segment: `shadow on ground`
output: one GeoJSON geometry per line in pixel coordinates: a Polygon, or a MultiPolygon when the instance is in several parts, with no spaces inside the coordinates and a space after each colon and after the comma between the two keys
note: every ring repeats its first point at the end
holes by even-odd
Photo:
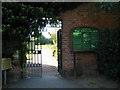
{"type": "Polygon", "coordinates": [[[16,83],[12,84],[6,87],[9,88],[118,88],[119,86],[117,82],[110,80],[101,75],[91,76],[93,75],[85,75],[75,78],[65,78],[60,76],[56,71],[57,70],[55,66],[45,65],[43,65],[43,66],[46,71],[44,73],[43,71],[43,76],[41,77],[31,77],[25,78],[16,83]],[[49,70],[51,70],[52,68],[53,72],[49,70]]]}

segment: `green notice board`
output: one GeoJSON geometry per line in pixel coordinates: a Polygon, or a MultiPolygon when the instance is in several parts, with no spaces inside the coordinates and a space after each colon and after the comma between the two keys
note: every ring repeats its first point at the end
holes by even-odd
{"type": "Polygon", "coordinates": [[[99,40],[99,30],[98,30],[94,28],[74,28],[76,29],[72,30],[72,47],[73,51],[89,51],[97,49],[99,45],[98,46],[99,40]]]}

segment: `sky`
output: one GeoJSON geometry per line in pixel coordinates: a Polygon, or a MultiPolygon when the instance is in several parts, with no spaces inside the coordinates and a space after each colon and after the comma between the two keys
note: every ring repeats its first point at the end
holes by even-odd
{"type": "Polygon", "coordinates": [[[57,35],[57,31],[62,28],[58,27],[51,27],[50,24],[47,24],[46,27],[45,26],[43,33],[42,31],[42,36],[43,34],[46,38],[50,38],[50,34],[49,36],[48,32],[51,33],[56,33],[57,35]]]}

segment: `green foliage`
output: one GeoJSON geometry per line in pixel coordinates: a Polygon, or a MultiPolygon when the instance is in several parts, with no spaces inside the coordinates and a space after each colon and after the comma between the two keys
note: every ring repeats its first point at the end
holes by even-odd
{"type": "Polygon", "coordinates": [[[49,34],[50,36],[53,41],[53,44],[57,44],[57,34],[55,33],[51,34],[50,32],[49,34]]]}
{"type": "Polygon", "coordinates": [[[2,57],[5,58],[13,58],[13,54],[16,53],[14,52],[20,48],[20,44],[19,39],[17,36],[13,35],[9,36],[6,32],[6,34],[4,33],[3,32],[2,37],[3,35],[2,40],[3,38],[2,43],[2,57]]]}
{"type": "Polygon", "coordinates": [[[112,13],[116,13],[120,12],[120,3],[118,2],[98,2],[96,3],[95,3],[98,11],[104,11],[112,13]]]}
{"type": "MultiPolygon", "coordinates": [[[[52,17],[51,21],[50,19],[50,24],[57,24],[57,19],[55,15],[56,15],[63,11],[63,9],[69,9],[73,8],[72,6],[74,6],[73,3],[53,3],[41,2],[40,3],[36,2],[3,2],[2,5],[2,39],[3,37],[2,43],[3,45],[2,52],[3,50],[2,57],[8,57],[13,58],[13,55],[16,50],[20,50],[20,63],[23,70],[26,61],[26,57],[27,47],[26,48],[27,42],[30,36],[35,37],[41,36],[39,34],[40,30],[44,28],[48,22],[48,17],[52,17]],[[34,32],[34,35],[31,34],[34,32]],[[71,6],[70,5],[73,4],[71,6]],[[57,7],[57,11],[56,9],[57,7]],[[54,19],[53,17],[54,15],[54,19]]],[[[45,44],[50,43],[52,43],[52,41],[47,39],[43,37],[39,40],[39,43],[45,44]]],[[[35,43],[38,44],[38,42],[35,43]]]]}
{"type": "Polygon", "coordinates": [[[3,57],[12,57],[12,56],[16,49],[17,50],[22,50],[21,47],[23,48],[23,51],[25,51],[24,48],[25,48],[23,44],[26,40],[27,42],[27,38],[33,31],[37,33],[39,32],[38,29],[38,28],[40,24],[42,28],[45,24],[41,24],[42,22],[46,23],[46,20],[42,20],[40,16],[41,14],[44,15],[44,11],[41,10],[41,8],[35,8],[29,5],[25,5],[21,3],[11,2],[7,3],[3,3],[2,10],[2,28],[3,46],[2,50],[3,52],[3,57]]]}
{"type": "MultiPolygon", "coordinates": [[[[41,28],[45,27],[48,22],[48,17],[53,17],[54,15],[54,18],[50,20],[50,24],[56,24],[58,18],[55,17],[56,14],[58,14],[63,11],[74,8],[78,3],[58,3],[50,2],[52,3],[42,2],[9,2],[3,2],[2,5],[2,31],[3,35],[1,36],[5,39],[3,39],[3,43],[5,46],[3,47],[3,51],[5,51],[3,57],[12,57],[13,53],[16,49],[20,49],[21,46],[24,41],[27,41],[29,36],[32,35],[32,32],[36,33],[33,35],[37,36],[37,35],[40,30],[40,29],[37,28],[41,28]],[[17,41],[17,42],[13,44],[13,41],[17,41]],[[10,50],[8,52],[8,49],[12,49],[10,50]],[[16,40],[13,39],[15,38],[16,40]],[[57,11],[56,9],[57,7],[57,11]],[[12,52],[9,52],[10,51],[12,52]]],[[[48,41],[50,40],[46,40],[46,43],[50,42],[48,41]]],[[[44,39],[43,41],[45,41],[44,39]]]]}
{"type": "Polygon", "coordinates": [[[120,80],[120,57],[119,53],[120,51],[120,28],[118,28],[116,29],[111,31],[111,32],[107,29],[101,32],[101,43],[100,47],[101,46],[98,51],[98,64],[99,72],[107,76],[111,77],[115,79],[120,80]]]}
{"type": "Polygon", "coordinates": [[[21,41],[20,54],[20,64],[21,68],[24,68],[26,63],[27,58],[26,55],[27,50],[28,52],[27,42],[23,41],[22,43],[21,41]]]}
{"type": "Polygon", "coordinates": [[[35,40],[35,44],[38,45],[40,43],[42,45],[48,44],[52,44],[52,40],[50,39],[45,38],[42,34],[41,36],[40,36],[35,40]]]}
{"type": "Polygon", "coordinates": [[[33,7],[29,5],[26,5],[21,3],[17,3],[13,2],[15,3],[3,3],[3,5],[2,9],[3,13],[2,17],[3,19],[3,25],[2,30],[3,28],[3,33],[7,33],[12,34],[10,33],[18,35],[21,39],[26,39],[26,37],[34,31],[34,32],[38,33],[38,28],[41,27],[41,28],[45,26],[47,22],[47,20],[44,20],[42,19],[46,14],[43,8],[39,7],[40,8],[36,7],[33,7]]]}

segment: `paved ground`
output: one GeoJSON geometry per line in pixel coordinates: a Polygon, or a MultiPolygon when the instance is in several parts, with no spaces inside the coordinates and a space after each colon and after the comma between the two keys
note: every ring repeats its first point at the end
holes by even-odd
{"type": "Polygon", "coordinates": [[[57,75],[48,76],[50,75],[46,76],[48,75],[41,77],[28,78],[23,80],[22,80],[19,82],[9,87],[10,88],[118,88],[119,86],[118,84],[113,81],[109,80],[108,80],[102,76],[97,77],[96,75],[96,77],[88,76],[84,77],[80,77],[77,79],[68,79],[64,78],[59,75],[55,74],[57,75]]]}
{"type": "Polygon", "coordinates": [[[42,61],[43,65],[43,72],[42,77],[27,78],[20,81],[19,82],[9,86],[9,88],[118,88],[120,85],[119,85],[114,81],[107,79],[103,76],[99,75],[95,76],[84,76],[84,75],[80,77],[76,78],[78,79],[72,78],[70,79],[64,78],[59,75],[58,76],[57,67],[57,61],[53,56],[52,58],[52,53],[49,48],[47,48],[43,47],[43,63],[42,61]]]}

